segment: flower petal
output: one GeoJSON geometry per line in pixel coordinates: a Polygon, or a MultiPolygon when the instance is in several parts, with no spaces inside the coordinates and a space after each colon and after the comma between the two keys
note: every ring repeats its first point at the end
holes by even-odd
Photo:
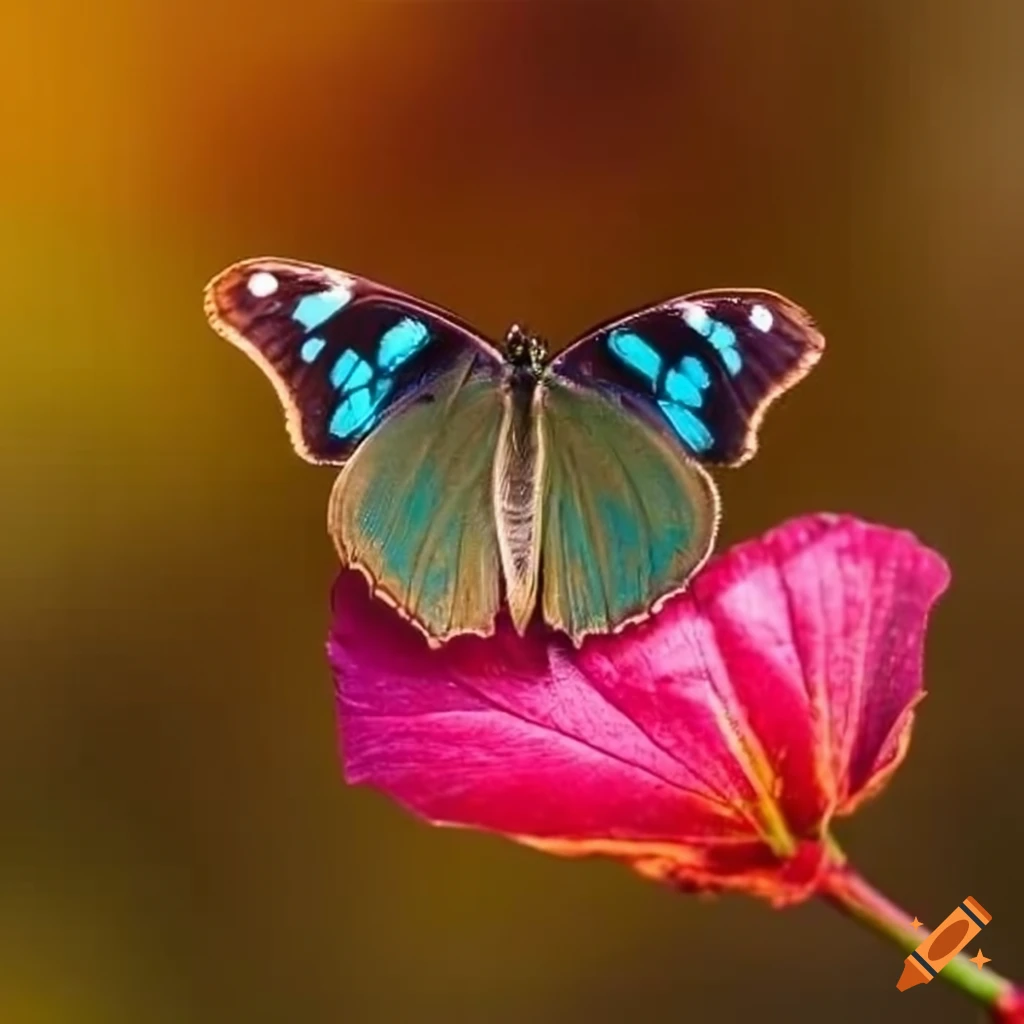
{"type": "Polygon", "coordinates": [[[913,709],[922,697],[923,645],[928,612],[949,583],[949,570],[942,558],[907,533],[865,523],[851,517],[818,516],[793,522],[769,533],[750,552],[771,553],[789,612],[792,648],[800,661],[802,681],[808,696],[815,739],[817,773],[827,799],[826,812],[848,813],[861,799],[876,791],[897,765],[907,746],[913,709]]]}
{"type": "Polygon", "coordinates": [[[820,840],[830,814],[847,812],[882,785],[905,751],[913,706],[921,695],[921,655],[926,615],[949,578],[944,562],[906,533],[824,514],[795,520],[714,560],[688,589],[649,621],[614,635],[590,637],[580,649],[538,625],[520,639],[503,619],[492,638],[459,637],[435,651],[391,609],[371,598],[361,577],[343,572],[336,585],[329,653],[336,676],[347,780],[374,785],[433,822],[485,828],[562,855],[601,853],[624,858],[644,873],[688,887],[737,887],[782,901],[808,894],[824,857],[820,840]]]}
{"type": "Polygon", "coordinates": [[[329,652],[336,675],[345,746],[346,776],[349,782],[373,784],[432,821],[545,837],[604,838],[670,842],[725,836],[746,825],[736,807],[666,752],[586,678],[573,661],[572,648],[537,631],[520,640],[503,621],[495,638],[457,637],[439,650],[430,650],[418,632],[369,595],[361,578],[345,573],[335,587],[335,622],[329,652]]]}

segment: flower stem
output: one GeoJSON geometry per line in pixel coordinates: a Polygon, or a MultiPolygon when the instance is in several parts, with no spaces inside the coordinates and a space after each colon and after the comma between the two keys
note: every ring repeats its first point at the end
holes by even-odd
{"type": "MultiPolygon", "coordinates": [[[[823,898],[844,913],[891,940],[907,954],[917,948],[928,934],[926,929],[915,930],[908,915],[870,885],[844,863],[834,867],[826,873],[820,891],[823,898]]],[[[987,967],[981,970],[961,953],[940,972],[939,977],[993,1010],[996,1003],[1009,997],[1014,990],[1013,984],[987,967]]]]}

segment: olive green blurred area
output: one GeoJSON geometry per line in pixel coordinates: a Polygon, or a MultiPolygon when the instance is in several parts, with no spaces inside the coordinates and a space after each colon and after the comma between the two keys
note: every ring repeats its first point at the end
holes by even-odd
{"type": "Polygon", "coordinates": [[[756,461],[721,475],[727,544],[800,513],[831,508],[912,529],[951,559],[955,579],[930,632],[925,700],[907,761],[888,790],[837,833],[866,876],[931,926],[970,894],[994,915],[981,944],[994,969],[1024,980],[1022,601],[1024,341],[1024,6],[1017,0],[738,0],[305,3],[8,0],[0,10],[0,286],[3,346],[0,661],[0,1021],[4,1024],[308,1024],[977,1021],[979,1010],[939,983],[898,995],[902,955],[820,905],[777,911],[740,897],[704,900],[662,890],[609,863],[556,861],[489,836],[426,828],[375,793],[342,785],[324,641],[334,558],[323,524],[331,474],[293,456],[273,390],[254,367],[204,326],[200,289],[226,263],[268,253],[330,263],[449,305],[494,335],[516,318],[561,343],[591,323],[646,301],[707,286],[746,285],[778,289],[812,310],[830,342],[824,362],[769,415],[756,461]]]}

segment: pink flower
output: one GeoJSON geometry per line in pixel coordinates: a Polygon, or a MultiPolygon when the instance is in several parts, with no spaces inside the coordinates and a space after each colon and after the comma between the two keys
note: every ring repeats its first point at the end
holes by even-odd
{"type": "Polygon", "coordinates": [[[710,563],[689,588],[650,620],[614,636],[592,637],[579,649],[538,625],[521,640],[505,621],[492,638],[460,637],[435,651],[388,607],[371,599],[360,576],[344,572],[336,582],[329,654],[336,678],[346,780],[375,786],[432,823],[487,829],[549,852],[569,856],[600,854],[621,859],[643,874],[684,888],[742,890],[782,905],[811,896],[834,857],[827,833],[832,817],[849,814],[882,789],[906,753],[915,707],[923,695],[921,673],[926,618],[950,578],[944,561],[909,534],[845,517],[819,515],[793,520],[754,541],[740,544],[710,563]]]}

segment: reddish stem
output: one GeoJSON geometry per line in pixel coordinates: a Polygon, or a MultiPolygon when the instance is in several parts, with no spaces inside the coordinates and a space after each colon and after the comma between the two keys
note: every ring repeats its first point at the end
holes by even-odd
{"type": "MultiPolygon", "coordinates": [[[[865,881],[845,863],[829,869],[822,881],[820,895],[839,910],[888,938],[908,954],[922,942],[927,932],[915,930],[908,915],[865,881]]],[[[987,967],[981,970],[961,953],[940,972],[939,977],[986,1006],[995,1020],[1007,1024],[1024,1024],[1024,993],[1012,983],[987,967]]]]}

